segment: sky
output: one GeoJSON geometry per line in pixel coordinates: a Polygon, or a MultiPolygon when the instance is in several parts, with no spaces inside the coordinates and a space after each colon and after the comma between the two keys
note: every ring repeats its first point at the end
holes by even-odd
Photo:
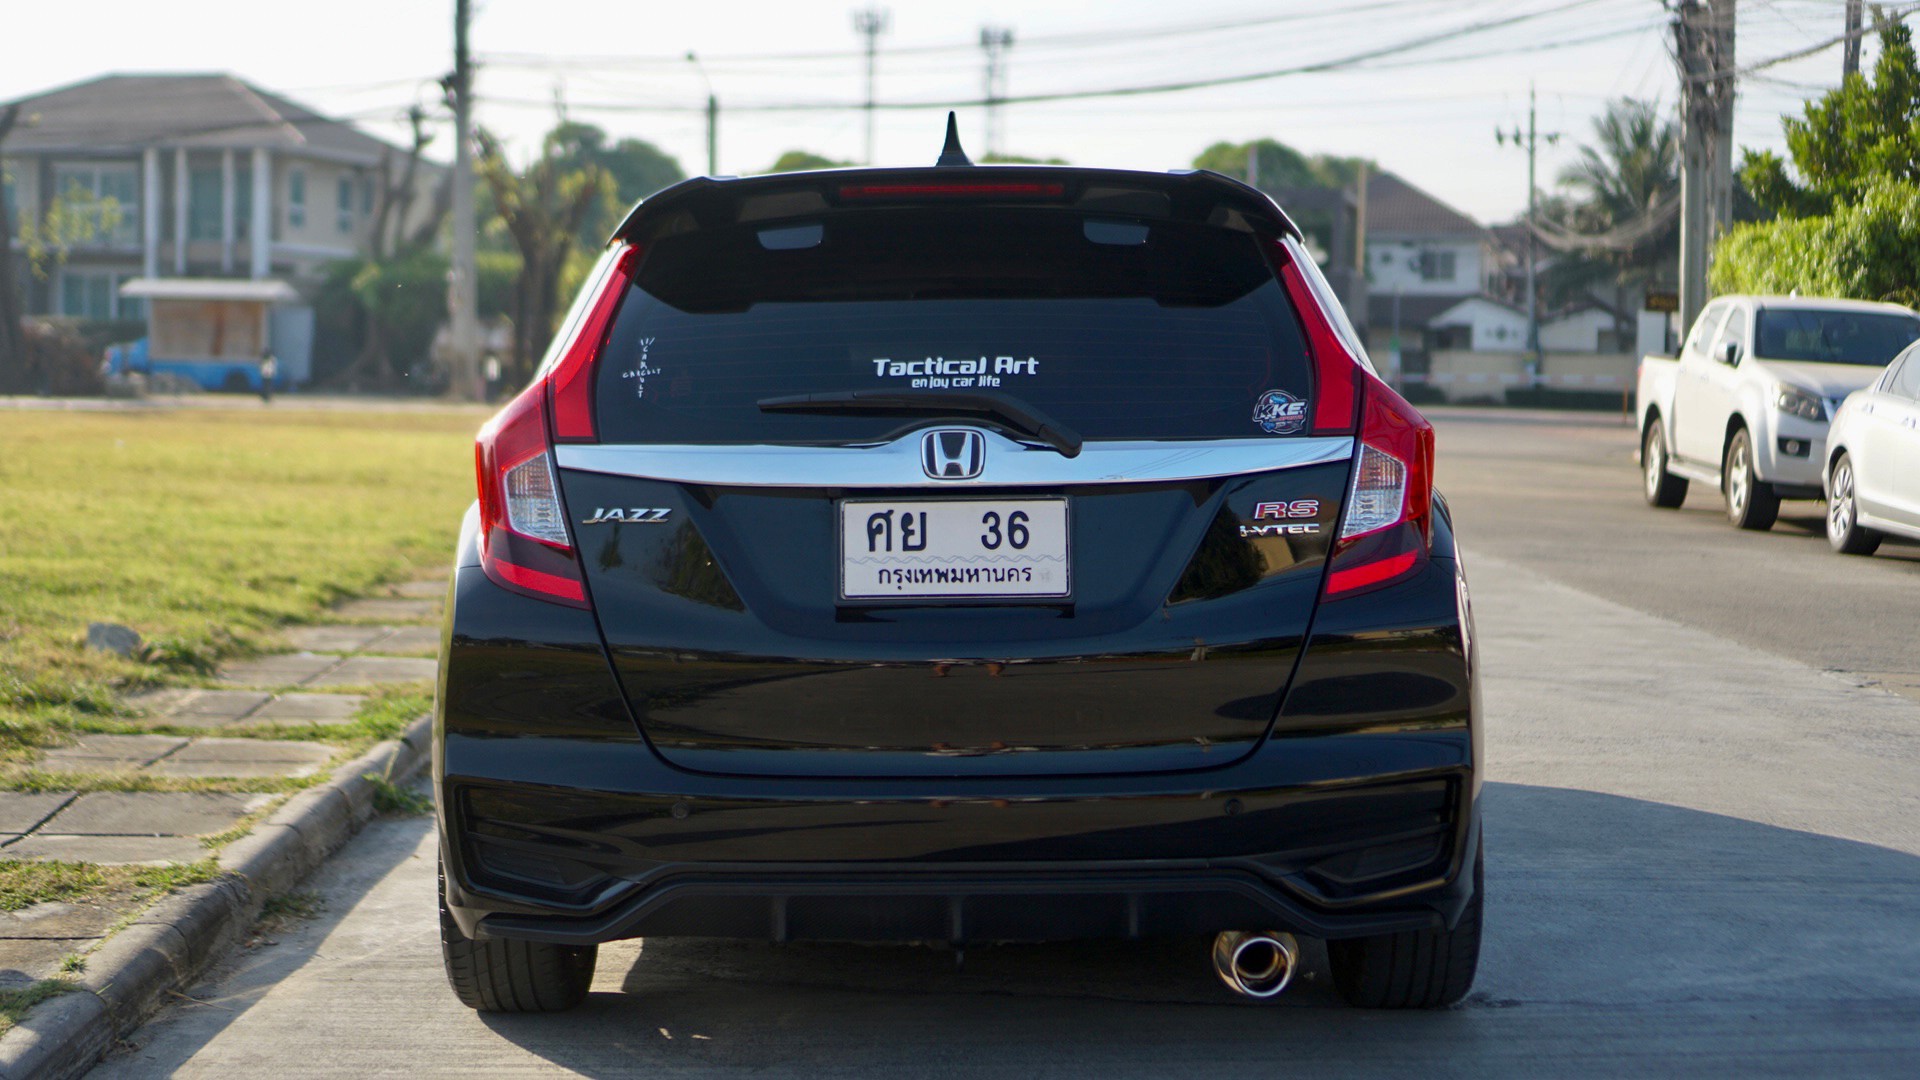
{"type": "MultiPolygon", "coordinates": [[[[1318,66],[1275,78],[1176,92],[1001,105],[1002,151],[1091,165],[1148,169],[1184,168],[1210,143],[1272,137],[1305,152],[1367,157],[1484,223],[1513,219],[1526,206],[1526,154],[1494,136],[1526,125],[1529,87],[1537,93],[1539,132],[1561,136],[1540,150],[1539,186],[1550,190],[1608,100],[1629,95],[1677,107],[1669,14],[1661,0],[1111,0],[880,0],[889,17],[877,44],[876,99],[884,104],[977,101],[984,96],[983,27],[1011,30],[1012,45],[1002,52],[1006,96],[1142,87],[1318,66]]],[[[692,173],[706,171],[706,96],[719,100],[718,172],[763,172],[783,150],[802,149],[847,161],[865,156],[865,62],[852,11],[868,0],[710,0],[706,3],[636,3],[631,0],[476,0],[471,42],[478,59],[479,121],[529,154],[563,102],[568,117],[658,144],[692,173]]],[[[406,108],[424,103],[445,127],[433,151],[449,155],[451,123],[434,80],[451,68],[453,0],[329,0],[319,7],[243,0],[88,0],[88,30],[77,33],[70,6],[10,4],[7,36],[39,47],[9,50],[0,70],[0,102],[112,72],[226,71],[397,140],[406,108]]],[[[1779,118],[1838,82],[1842,63],[1838,46],[1742,78],[1734,128],[1739,146],[1785,151],[1779,118]]],[[[1742,68],[1839,36],[1845,0],[1740,0],[1737,54],[1742,68]]],[[[930,165],[940,148],[944,110],[876,110],[875,162],[930,165]]],[[[961,137],[975,157],[985,150],[985,109],[960,107],[961,137]]]]}

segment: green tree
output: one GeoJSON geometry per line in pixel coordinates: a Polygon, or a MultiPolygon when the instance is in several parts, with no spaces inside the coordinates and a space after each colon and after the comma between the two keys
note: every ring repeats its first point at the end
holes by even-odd
{"type": "Polygon", "coordinates": [[[481,150],[476,167],[490,194],[501,225],[522,259],[513,301],[514,347],[505,374],[510,383],[531,376],[533,365],[546,346],[561,312],[560,291],[563,274],[579,244],[583,229],[596,213],[613,213],[615,180],[609,170],[590,162],[582,164],[568,153],[568,143],[551,132],[543,141],[541,155],[518,171],[508,163],[501,143],[484,128],[477,134],[481,150]]]}
{"type": "Polygon", "coordinates": [[[1920,184],[1920,73],[1910,29],[1902,23],[1880,19],[1877,28],[1881,51],[1870,76],[1858,72],[1848,76],[1840,87],[1805,105],[1802,117],[1784,117],[1782,122],[1793,168],[1771,151],[1744,153],[1740,172],[1743,183],[1763,208],[1781,217],[1803,217],[1829,213],[1838,205],[1855,202],[1881,177],[1920,184]]]}
{"type": "Polygon", "coordinates": [[[1920,301],[1920,184],[1884,175],[1872,179],[1856,201],[1839,204],[1831,214],[1738,225],[1718,243],[1711,271],[1712,286],[1719,292],[1798,293],[1809,296],[1885,300],[1913,305],[1920,301]]]}
{"type": "Polygon", "coordinates": [[[1308,156],[1270,137],[1243,143],[1216,142],[1204,150],[1192,161],[1195,168],[1212,170],[1245,181],[1251,176],[1258,187],[1268,192],[1302,187],[1343,188],[1356,184],[1363,170],[1378,171],[1369,159],[1320,154],[1308,156]],[[1249,169],[1250,163],[1257,163],[1257,175],[1249,169]]]}
{"type": "Polygon", "coordinates": [[[1549,245],[1567,253],[1543,276],[1543,291],[1558,302],[1568,301],[1596,285],[1612,284],[1616,311],[1626,310],[1626,292],[1671,276],[1678,259],[1678,219],[1672,208],[1679,191],[1677,124],[1656,103],[1625,98],[1611,102],[1604,113],[1593,120],[1593,140],[1581,146],[1576,160],[1560,172],[1559,185],[1567,194],[1543,201],[1540,217],[1556,233],[1567,238],[1549,245]]]}
{"type": "Polygon", "coordinates": [[[602,246],[627,210],[636,202],[686,178],[678,161],[648,141],[630,137],[612,141],[604,130],[594,125],[562,119],[548,135],[552,156],[564,169],[579,170],[597,166],[610,178],[611,188],[607,202],[584,222],[578,240],[583,247],[597,249],[602,246]]]}
{"type": "Polygon", "coordinates": [[[852,162],[836,160],[804,150],[794,149],[781,154],[766,171],[770,173],[777,173],[851,167],[852,162]]]}

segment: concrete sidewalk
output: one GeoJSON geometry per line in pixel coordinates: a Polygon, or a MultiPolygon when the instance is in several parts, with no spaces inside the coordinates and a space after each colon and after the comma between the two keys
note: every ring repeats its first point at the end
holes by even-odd
{"type": "MultiPolygon", "coordinates": [[[[228,664],[216,680],[235,689],[171,688],[128,699],[136,717],[112,723],[142,730],[92,732],[0,770],[0,859],[57,864],[81,874],[85,867],[179,867],[202,863],[294,792],[317,780],[368,741],[356,717],[368,695],[329,689],[427,685],[434,675],[438,630],[432,624],[447,583],[441,579],[405,583],[388,596],[350,601],[340,607],[340,618],[363,621],[298,628],[289,637],[312,650],[228,664]],[[416,625],[365,624],[369,609],[416,625]]],[[[75,970],[112,930],[158,896],[151,891],[119,889],[78,902],[51,900],[0,913],[0,990],[19,989],[75,970]]]]}

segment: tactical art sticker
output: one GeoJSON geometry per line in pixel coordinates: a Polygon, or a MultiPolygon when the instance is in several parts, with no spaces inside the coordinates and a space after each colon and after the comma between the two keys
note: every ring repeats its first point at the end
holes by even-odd
{"type": "Polygon", "coordinates": [[[877,378],[889,379],[906,378],[911,380],[909,387],[915,389],[944,388],[992,388],[1001,386],[1005,377],[1038,375],[1038,358],[1006,356],[965,358],[933,356],[917,360],[898,360],[890,358],[874,358],[870,360],[877,378]]]}

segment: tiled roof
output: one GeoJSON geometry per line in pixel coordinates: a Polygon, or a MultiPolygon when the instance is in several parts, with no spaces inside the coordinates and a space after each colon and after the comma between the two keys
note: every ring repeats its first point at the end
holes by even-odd
{"type": "Polygon", "coordinates": [[[341,121],[326,118],[306,107],[225,74],[146,74],[142,75],[109,75],[18,100],[27,123],[17,126],[6,144],[9,153],[118,150],[163,146],[251,149],[255,147],[310,154],[369,165],[378,161],[390,145],[341,121]]]}
{"type": "Polygon", "coordinates": [[[1366,215],[1367,230],[1371,234],[1402,236],[1483,236],[1487,230],[1475,221],[1392,173],[1380,172],[1371,175],[1368,183],[1366,215]]]}

